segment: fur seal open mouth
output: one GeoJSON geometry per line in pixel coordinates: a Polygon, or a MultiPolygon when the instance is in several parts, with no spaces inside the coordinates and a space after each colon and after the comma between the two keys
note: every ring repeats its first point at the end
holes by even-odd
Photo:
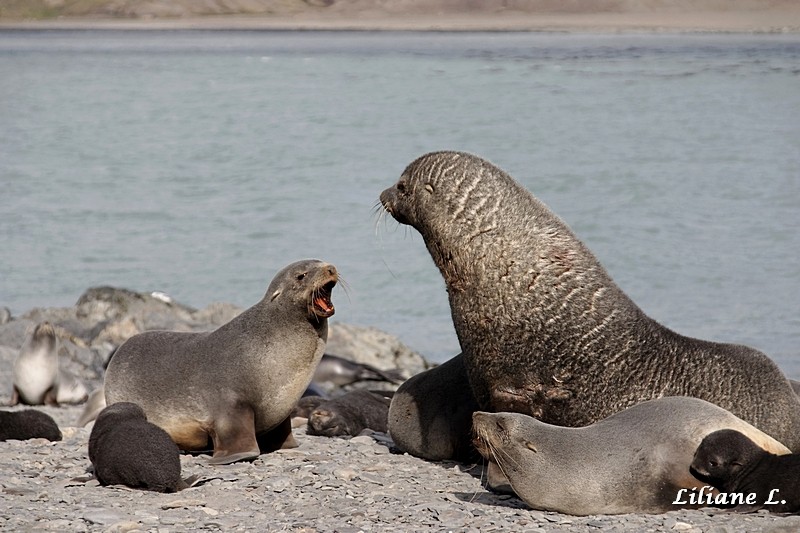
{"type": "Polygon", "coordinates": [[[336,284],[336,280],[334,279],[314,290],[311,297],[311,306],[313,314],[322,318],[327,318],[335,314],[335,309],[331,299],[331,293],[336,284]]]}

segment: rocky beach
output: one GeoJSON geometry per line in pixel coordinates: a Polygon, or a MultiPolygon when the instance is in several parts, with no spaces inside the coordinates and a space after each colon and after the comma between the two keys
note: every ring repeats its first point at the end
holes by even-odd
{"type": "MultiPolygon", "coordinates": [[[[200,476],[201,483],[178,493],[165,494],[101,486],[86,473],[90,465],[86,449],[91,427],[75,427],[84,405],[78,405],[35,407],[53,417],[63,432],[63,441],[51,442],[41,439],[0,442],[0,529],[11,531],[332,531],[343,532],[396,531],[686,531],[690,532],[793,531],[800,529],[800,517],[775,516],[768,513],[738,514],[716,509],[693,511],[678,510],[661,515],[571,516],[530,509],[519,499],[485,490],[483,465],[426,461],[398,452],[389,435],[368,431],[349,439],[307,435],[303,419],[296,419],[295,433],[300,447],[263,455],[253,462],[221,466],[208,465],[208,456],[181,455],[183,477],[200,476]]],[[[4,312],[0,333],[0,373],[4,393],[11,392],[11,366],[26,336],[38,322],[46,320],[57,326],[61,367],[84,382],[90,391],[101,385],[104,362],[115,346],[131,335],[147,329],[206,330],[223,323],[242,310],[220,302],[198,310],[173,302],[168,296],[104,287],[87,290],[73,307],[33,309],[15,318],[4,312]]],[[[386,370],[398,369],[407,378],[431,365],[390,334],[378,330],[333,322],[328,351],[386,370]]]]}

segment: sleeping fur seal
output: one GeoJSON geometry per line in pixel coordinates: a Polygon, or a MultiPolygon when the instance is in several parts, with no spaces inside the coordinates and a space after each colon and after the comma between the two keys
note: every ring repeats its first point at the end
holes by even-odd
{"type": "Polygon", "coordinates": [[[108,405],[125,401],[139,404],[152,422],[166,430],[181,449],[189,451],[206,450],[210,438],[214,451],[211,463],[225,463],[251,459],[278,448],[296,445],[291,434],[290,412],[311,381],[314,371],[324,352],[328,328],[327,319],[335,313],[330,294],[339,277],[333,265],[314,260],[306,260],[291,264],[278,272],[261,301],[215,331],[204,333],[167,332],[144,332],[131,338],[120,347],[111,359],[105,378],[105,392],[108,405]]]}
{"type": "Polygon", "coordinates": [[[596,258],[555,214],[502,170],[477,156],[458,152],[437,152],[424,155],[408,165],[396,184],[380,194],[383,207],[399,222],[418,229],[446,283],[454,326],[459,339],[471,388],[482,410],[526,413],[549,423],[568,426],[585,426],[644,400],[673,395],[698,397],[719,405],[796,450],[800,450],[800,401],[777,366],[764,354],[749,347],[705,341],[679,335],[647,316],[612,280],[596,258]]]}
{"type": "Polygon", "coordinates": [[[636,513],[660,513],[680,508],[675,502],[680,489],[701,488],[707,484],[691,476],[689,470],[695,450],[705,435],[724,428],[733,428],[746,434],[764,448],[775,453],[788,453],[788,449],[774,439],[715,405],[696,398],[682,397],[666,397],[644,402],[586,427],[574,428],[551,425],[524,414],[475,412],[473,416],[476,444],[483,455],[500,467],[517,495],[533,508],[578,515],[636,513]]]}
{"type": "Polygon", "coordinates": [[[706,435],[696,450],[691,466],[692,474],[724,493],[754,494],[754,501],[749,504],[741,504],[734,508],[740,510],[754,511],[762,508],[781,513],[800,511],[800,454],[777,455],[764,449],[746,435],[734,429],[724,429],[706,435]]]}

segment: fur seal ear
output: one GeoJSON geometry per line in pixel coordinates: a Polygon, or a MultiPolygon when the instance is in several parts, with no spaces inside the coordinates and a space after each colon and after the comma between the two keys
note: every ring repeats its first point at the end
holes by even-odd
{"type": "Polygon", "coordinates": [[[434,188],[433,187],[430,183],[426,183],[424,188],[427,192],[432,193],[434,192],[434,188]]]}
{"type": "Polygon", "coordinates": [[[532,442],[526,440],[525,442],[525,446],[530,450],[536,453],[538,453],[538,449],[536,448],[532,442]]]}
{"type": "Polygon", "coordinates": [[[270,297],[270,301],[274,301],[282,292],[282,290],[281,289],[277,289],[270,297]]]}

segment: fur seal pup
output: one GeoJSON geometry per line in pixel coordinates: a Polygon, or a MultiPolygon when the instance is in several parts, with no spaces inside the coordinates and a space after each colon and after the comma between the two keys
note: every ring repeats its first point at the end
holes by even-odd
{"type": "Polygon", "coordinates": [[[307,434],[332,437],[337,436],[357,436],[366,428],[385,433],[387,429],[387,419],[390,401],[383,393],[364,390],[355,390],[333,399],[324,401],[311,411],[308,417],[308,425],[307,434]]]}
{"type": "Polygon", "coordinates": [[[13,440],[26,440],[36,438],[44,438],[51,441],[58,441],[62,440],[62,434],[58,426],[52,418],[45,413],[32,409],[27,409],[18,411],[0,411],[0,441],[13,440]]]}
{"type": "Polygon", "coordinates": [[[734,509],[753,511],[764,508],[773,512],[794,513],[800,510],[800,455],[776,455],[765,450],[741,432],[731,429],[723,429],[705,436],[696,451],[691,466],[692,474],[724,493],[740,493],[744,495],[754,494],[755,501],[748,505],[737,505],[734,509]]]}
{"type": "Polygon", "coordinates": [[[333,265],[316,260],[304,260],[289,265],[276,274],[262,300],[214,331],[201,333],[152,331],[133,336],[120,347],[110,361],[105,378],[105,392],[108,405],[127,400],[139,404],[152,422],[166,430],[181,449],[189,451],[207,450],[209,438],[213,444],[212,463],[221,464],[250,459],[281,447],[297,446],[291,434],[290,413],[311,380],[315,368],[324,353],[328,328],[327,319],[335,313],[330,294],[338,280],[338,273],[333,265]]]}
{"type": "Polygon", "coordinates": [[[124,485],[132,488],[163,492],[175,492],[189,486],[181,478],[180,453],[177,446],[163,429],[147,421],[146,413],[138,405],[128,402],[118,402],[107,407],[98,415],[91,432],[88,447],[89,458],[94,468],[94,475],[101,485],[124,485]]]}
{"type": "Polygon", "coordinates": [[[433,152],[419,157],[406,168],[395,185],[380,194],[381,205],[398,221],[418,229],[446,284],[455,330],[459,339],[471,388],[482,410],[520,412],[557,425],[584,426],[637,403],[662,396],[694,396],[721,406],[796,450],[800,450],[800,401],[781,371],[766,355],[749,347],[705,341],[679,335],[647,316],[613,281],[595,257],[554,213],[501,169],[474,155],[457,152],[433,152]]]}
{"type": "Polygon", "coordinates": [[[659,513],[680,508],[674,503],[680,489],[702,488],[705,484],[692,476],[689,469],[696,449],[704,436],[719,429],[732,428],[742,431],[771,452],[788,453],[788,449],[774,439],[723,409],[703,400],[687,397],[666,397],[641,403],[588,426],[576,428],[551,425],[524,414],[475,412],[473,416],[476,445],[481,453],[499,466],[517,495],[533,508],[577,515],[636,513],[659,513]]]}
{"type": "Polygon", "coordinates": [[[398,388],[391,402],[388,417],[388,428],[395,445],[401,450],[415,456],[432,461],[453,459],[464,462],[474,462],[480,457],[472,444],[472,413],[479,409],[468,383],[463,355],[459,354],[442,364],[411,377],[398,388]]]}
{"type": "Polygon", "coordinates": [[[42,322],[36,326],[23,345],[13,367],[13,391],[10,405],[21,403],[29,405],[58,405],[57,399],[59,378],[59,365],[56,334],[54,326],[48,322],[42,322]]]}

